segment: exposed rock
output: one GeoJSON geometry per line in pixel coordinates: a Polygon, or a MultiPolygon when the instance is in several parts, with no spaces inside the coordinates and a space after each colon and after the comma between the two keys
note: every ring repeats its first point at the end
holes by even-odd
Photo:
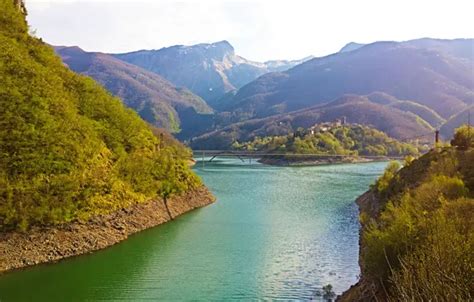
{"type": "Polygon", "coordinates": [[[256,62],[246,59],[236,54],[234,48],[227,40],[209,44],[205,43],[190,46],[178,45],[156,50],[144,50],[114,55],[119,59],[156,73],[162,76],[179,87],[186,87],[204,99],[212,106],[218,106],[220,98],[230,91],[238,89],[262,75],[269,72],[287,70],[313,57],[308,57],[301,60],[290,61],[282,60],[278,61],[256,62]]]}
{"type": "MultiPolygon", "coordinates": [[[[357,283],[352,286],[335,300],[339,302],[357,302],[380,301],[384,301],[377,298],[384,295],[381,295],[378,291],[377,287],[373,286],[373,284],[364,278],[364,274],[362,273],[361,278],[357,283]]],[[[381,208],[381,203],[378,199],[373,190],[369,190],[357,198],[356,202],[359,207],[360,213],[365,213],[369,215],[369,217],[376,217],[380,214],[381,208]]],[[[364,246],[360,243],[359,254],[363,253],[364,246]]],[[[363,273],[364,270],[363,264],[361,261],[359,256],[359,264],[363,273]]],[[[364,230],[364,225],[360,230],[360,241],[364,230]]]]}
{"type": "MultiPolygon", "coordinates": [[[[167,222],[169,218],[164,208],[163,201],[159,199],[133,205],[125,210],[119,210],[113,213],[96,217],[86,222],[73,222],[63,225],[51,227],[34,228],[26,233],[14,231],[15,232],[0,233],[0,273],[41,263],[52,262],[106,248],[128,238],[132,234],[158,225],[167,222]]],[[[215,199],[204,186],[181,195],[173,197],[167,201],[174,218],[189,211],[212,203],[215,199]]]]}

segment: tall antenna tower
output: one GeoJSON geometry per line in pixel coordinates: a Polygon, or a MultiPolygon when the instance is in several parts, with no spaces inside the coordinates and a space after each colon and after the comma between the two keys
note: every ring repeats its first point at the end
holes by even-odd
{"type": "Polygon", "coordinates": [[[471,118],[470,109],[468,109],[468,139],[470,145],[471,142],[471,118]]]}

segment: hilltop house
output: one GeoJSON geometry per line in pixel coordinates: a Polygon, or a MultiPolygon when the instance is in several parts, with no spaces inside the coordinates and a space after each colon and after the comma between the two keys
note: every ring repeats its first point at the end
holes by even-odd
{"type": "Polygon", "coordinates": [[[346,124],[346,118],[345,116],[340,119],[336,119],[335,121],[331,122],[327,122],[316,124],[311,127],[307,129],[307,132],[313,135],[318,132],[325,132],[329,131],[333,128],[341,126],[346,124]]]}

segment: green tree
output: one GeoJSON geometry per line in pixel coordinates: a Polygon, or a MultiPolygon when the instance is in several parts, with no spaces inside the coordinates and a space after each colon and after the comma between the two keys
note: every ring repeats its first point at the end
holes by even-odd
{"type": "Polygon", "coordinates": [[[74,73],[64,66],[51,47],[28,34],[28,27],[23,14],[14,4],[13,0],[0,0],[0,229],[26,229],[32,225],[58,224],[78,219],[82,220],[155,198],[160,191],[168,198],[173,194],[179,194],[201,185],[200,179],[186,165],[191,155],[190,151],[158,130],[150,128],[135,112],[124,107],[120,100],[112,96],[92,79],[74,73]]]}
{"type": "Polygon", "coordinates": [[[357,125],[344,126],[334,127],[328,131],[322,132],[318,132],[313,135],[305,132],[303,128],[298,128],[295,134],[283,136],[256,137],[251,141],[231,145],[231,148],[241,150],[259,150],[272,152],[274,151],[301,154],[334,154],[351,155],[374,156],[395,156],[418,155],[419,151],[416,147],[408,143],[403,143],[389,137],[384,133],[369,127],[357,125]]]}
{"type": "Polygon", "coordinates": [[[451,141],[451,145],[456,147],[461,150],[466,150],[474,145],[474,130],[471,126],[467,125],[463,125],[455,130],[455,133],[453,138],[451,141]]]}
{"type": "Polygon", "coordinates": [[[384,173],[376,182],[375,186],[376,190],[380,193],[382,193],[387,189],[389,185],[392,180],[396,175],[401,166],[399,162],[397,161],[391,161],[385,169],[384,173]]]}
{"type": "Polygon", "coordinates": [[[161,186],[159,193],[159,196],[161,196],[163,200],[164,205],[170,219],[172,220],[174,219],[169,209],[168,202],[168,198],[174,194],[175,193],[175,189],[171,183],[167,181],[164,181],[161,186]]]}
{"type": "Polygon", "coordinates": [[[427,301],[435,297],[440,301],[471,301],[474,296],[474,272],[472,264],[474,260],[474,222],[473,218],[474,208],[472,173],[470,166],[474,153],[456,150],[455,148],[445,148],[441,152],[433,151],[407,164],[398,172],[396,166],[390,167],[379,180],[379,184],[384,183],[382,193],[376,185],[362,207],[360,218],[362,226],[361,257],[360,261],[365,284],[370,285],[380,299],[391,301],[427,301]]]}

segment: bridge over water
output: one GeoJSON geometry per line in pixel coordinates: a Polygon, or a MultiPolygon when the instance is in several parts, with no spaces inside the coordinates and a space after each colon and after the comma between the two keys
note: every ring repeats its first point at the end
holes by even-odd
{"type": "MultiPolygon", "coordinates": [[[[193,150],[193,154],[194,158],[201,158],[204,164],[206,157],[210,157],[209,162],[211,162],[218,157],[236,157],[244,161],[248,159],[250,163],[252,159],[271,158],[280,158],[285,159],[285,158],[293,160],[298,158],[302,160],[305,159],[312,160],[334,158],[334,159],[351,158],[360,158],[372,160],[403,160],[404,156],[387,156],[351,155],[349,154],[311,153],[298,154],[294,153],[274,152],[253,150],[193,150]]],[[[431,131],[411,137],[400,138],[401,141],[410,142],[416,141],[417,145],[419,139],[425,139],[434,135],[434,147],[439,143],[439,130],[431,131]]]]}
{"type": "Polygon", "coordinates": [[[211,162],[218,157],[234,157],[238,158],[244,162],[247,160],[251,163],[252,159],[270,158],[295,159],[300,159],[302,160],[307,159],[309,160],[335,158],[333,159],[352,158],[356,158],[358,157],[366,159],[375,160],[402,159],[404,157],[384,156],[367,156],[363,155],[359,156],[346,154],[313,153],[306,153],[302,154],[277,152],[260,151],[242,150],[193,150],[193,154],[194,158],[201,158],[202,163],[206,161],[211,162]],[[206,158],[210,158],[207,161],[206,158]]]}

